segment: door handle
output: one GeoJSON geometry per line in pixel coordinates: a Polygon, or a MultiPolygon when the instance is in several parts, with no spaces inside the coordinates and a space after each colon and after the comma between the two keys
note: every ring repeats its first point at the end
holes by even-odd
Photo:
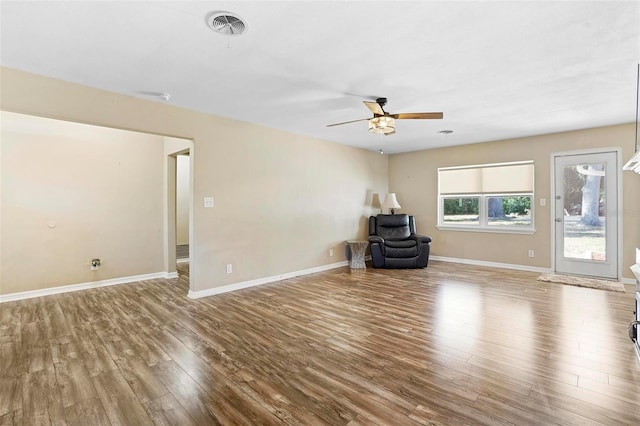
{"type": "Polygon", "coordinates": [[[556,218],[555,221],[559,223],[562,222],[562,218],[556,218]]]}
{"type": "Polygon", "coordinates": [[[628,329],[628,333],[630,338],[633,342],[637,342],[638,340],[638,329],[640,326],[640,321],[632,321],[629,326],[628,329]]]}

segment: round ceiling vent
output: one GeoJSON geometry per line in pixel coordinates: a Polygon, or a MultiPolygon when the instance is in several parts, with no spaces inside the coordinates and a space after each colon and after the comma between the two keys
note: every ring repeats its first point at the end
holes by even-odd
{"type": "Polygon", "coordinates": [[[248,27],[241,17],[231,12],[218,11],[208,13],[206,18],[206,22],[210,29],[215,32],[223,35],[232,36],[236,36],[241,35],[247,31],[248,27]]]}

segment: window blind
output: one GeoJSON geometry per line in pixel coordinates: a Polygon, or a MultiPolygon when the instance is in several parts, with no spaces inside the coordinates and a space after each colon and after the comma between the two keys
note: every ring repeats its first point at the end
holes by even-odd
{"type": "Polygon", "coordinates": [[[534,188],[534,165],[532,160],[527,162],[494,164],[477,166],[443,168],[438,170],[439,178],[439,195],[480,194],[499,194],[522,193],[532,193],[534,188]]]}

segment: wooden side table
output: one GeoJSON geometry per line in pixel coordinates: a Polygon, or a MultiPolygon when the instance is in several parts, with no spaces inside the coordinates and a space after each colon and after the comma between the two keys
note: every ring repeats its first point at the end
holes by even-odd
{"type": "Polygon", "coordinates": [[[364,240],[350,240],[346,242],[349,247],[350,253],[349,266],[351,269],[366,268],[365,257],[365,252],[369,242],[364,240]]]}

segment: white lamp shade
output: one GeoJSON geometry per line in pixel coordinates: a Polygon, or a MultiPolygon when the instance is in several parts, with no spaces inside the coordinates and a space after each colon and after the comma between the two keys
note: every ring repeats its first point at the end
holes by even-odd
{"type": "Polygon", "coordinates": [[[382,208],[393,209],[397,209],[401,208],[396,198],[396,194],[394,193],[387,193],[385,197],[384,201],[382,205],[382,208]]]}

